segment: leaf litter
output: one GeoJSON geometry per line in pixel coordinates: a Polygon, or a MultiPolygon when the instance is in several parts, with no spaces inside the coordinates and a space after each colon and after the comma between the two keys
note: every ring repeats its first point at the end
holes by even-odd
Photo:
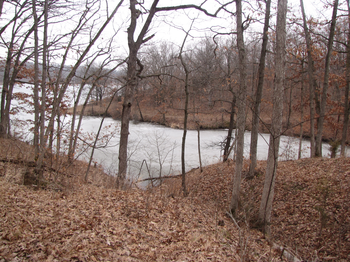
{"type": "MultiPolygon", "coordinates": [[[[0,168],[0,261],[284,261],[281,250],[276,248],[274,243],[281,247],[291,250],[302,261],[350,261],[350,160],[346,158],[337,159],[305,159],[296,161],[280,162],[277,174],[272,226],[272,237],[268,240],[254,225],[260,202],[266,162],[262,161],[258,163],[258,175],[252,180],[242,179],[240,211],[236,215],[235,222],[227,213],[232,188],[233,162],[221,163],[206,167],[202,173],[198,169],[187,174],[189,197],[183,198],[181,192],[181,182],[180,178],[166,179],[161,186],[144,190],[135,188],[124,191],[120,191],[106,185],[112,184],[104,178],[97,179],[98,175],[87,184],[75,179],[85,175],[82,169],[77,169],[75,176],[70,175],[61,180],[61,187],[48,187],[41,189],[15,184],[5,174],[6,168],[0,168]]],[[[243,167],[246,173],[248,163],[243,167]]]]}

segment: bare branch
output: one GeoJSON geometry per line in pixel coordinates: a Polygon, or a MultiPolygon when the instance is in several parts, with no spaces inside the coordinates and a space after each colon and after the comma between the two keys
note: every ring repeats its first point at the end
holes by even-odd
{"type": "Polygon", "coordinates": [[[206,1],[205,2],[200,5],[201,6],[191,4],[187,5],[172,6],[166,7],[160,7],[156,8],[155,12],[165,11],[189,9],[196,9],[202,12],[208,16],[213,17],[217,17],[217,15],[222,9],[226,10],[225,7],[234,2],[236,1],[231,1],[219,7],[214,14],[208,12],[206,9],[202,8],[202,6],[206,1]]]}

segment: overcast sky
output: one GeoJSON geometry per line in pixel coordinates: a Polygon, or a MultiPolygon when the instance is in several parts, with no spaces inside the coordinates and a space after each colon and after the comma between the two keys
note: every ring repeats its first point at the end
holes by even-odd
{"type": "MultiPolygon", "coordinates": [[[[235,18],[223,12],[219,12],[219,18],[212,18],[193,10],[189,11],[164,12],[160,14],[157,19],[153,22],[150,33],[155,33],[156,35],[153,41],[169,41],[174,42],[179,45],[181,44],[184,38],[185,34],[184,30],[188,30],[192,19],[196,19],[192,30],[191,35],[198,37],[212,34],[207,29],[212,28],[221,32],[226,32],[231,30],[235,30],[235,18]]],[[[304,4],[307,17],[314,16],[312,17],[327,18],[323,9],[323,5],[320,0],[304,0],[304,4]]],[[[288,0],[288,6],[291,12],[289,16],[293,11],[297,16],[301,17],[300,4],[300,0],[288,0]]],[[[212,5],[208,4],[203,6],[213,14],[218,7],[218,5],[212,5]]],[[[177,0],[171,2],[172,5],[187,3],[188,1],[177,0]]],[[[259,31],[260,31],[262,27],[261,25],[255,24],[251,27],[259,31]]],[[[253,18],[263,20],[263,16],[259,17],[257,13],[253,14],[253,18]]],[[[227,8],[233,11],[235,10],[235,2],[227,8]]],[[[170,3],[169,2],[164,0],[160,2],[159,6],[170,3]]],[[[274,16],[271,21],[271,25],[275,23],[276,17],[274,16]]],[[[327,14],[329,20],[331,17],[331,10],[327,14]]],[[[277,0],[273,0],[273,7],[275,7],[277,0]]],[[[247,4],[243,4],[243,8],[247,7],[247,4]]],[[[198,4],[203,1],[197,0],[198,4]]],[[[273,9],[272,13],[276,11],[273,9]]]]}

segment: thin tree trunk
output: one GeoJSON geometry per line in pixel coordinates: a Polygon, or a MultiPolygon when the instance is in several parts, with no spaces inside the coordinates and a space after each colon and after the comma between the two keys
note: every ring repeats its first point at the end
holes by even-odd
{"type": "Polygon", "coordinates": [[[254,103],[252,123],[251,137],[250,152],[250,162],[248,178],[253,178],[254,174],[257,163],[257,149],[258,135],[259,125],[260,107],[264,82],[264,78],[266,55],[268,39],[268,32],[270,16],[270,12],[271,0],[267,0],[266,3],[265,19],[264,26],[262,47],[261,51],[260,58],[258,73],[258,82],[256,94],[254,103]]]}
{"type": "Polygon", "coordinates": [[[231,150],[230,152],[232,138],[232,134],[234,127],[234,118],[236,111],[235,109],[236,105],[236,95],[232,90],[233,99],[232,97],[231,105],[230,120],[229,124],[228,133],[226,140],[225,148],[224,149],[223,162],[225,162],[228,160],[231,150]]]}
{"type": "Polygon", "coordinates": [[[276,44],[275,67],[275,79],[273,95],[273,114],[268,156],[263,192],[259,212],[259,221],[263,227],[263,231],[270,235],[270,229],[272,206],[274,195],[274,187],[278,160],[280,137],[282,128],[283,104],[283,95],[285,72],[285,51],[286,29],[287,0],[278,0],[276,35],[276,44]]]}
{"type": "Polygon", "coordinates": [[[232,195],[230,205],[230,211],[234,214],[238,207],[240,191],[241,177],[242,168],[243,164],[244,142],[244,137],[246,118],[245,114],[247,85],[246,82],[246,53],[244,43],[243,31],[242,16],[242,0],[236,0],[236,6],[237,14],[236,12],[237,22],[237,45],[239,56],[239,61],[238,65],[239,73],[239,80],[238,103],[237,128],[238,132],[237,135],[236,166],[235,164],[234,181],[232,195]]]}
{"type": "Polygon", "coordinates": [[[187,127],[188,114],[189,94],[189,75],[190,73],[186,64],[183,58],[183,49],[187,38],[194,22],[194,20],[193,20],[188,31],[187,31],[180,50],[179,57],[183,68],[185,72],[185,80],[184,87],[185,95],[184,116],[184,123],[182,141],[181,152],[181,156],[182,178],[182,188],[184,196],[187,196],[188,194],[186,187],[186,179],[185,158],[185,147],[186,143],[187,127]]]}
{"type": "Polygon", "coordinates": [[[199,165],[200,163],[200,172],[203,172],[202,162],[201,155],[201,149],[200,134],[200,127],[198,123],[197,129],[197,133],[198,147],[199,165]]]}
{"type": "Polygon", "coordinates": [[[231,108],[229,125],[228,132],[226,139],[225,148],[224,146],[223,162],[227,161],[230,154],[230,150],[232,138],[232,134],[234,127],[234,118],[236,111],[235,109],[236,105],[236,95],[234,91],[232,86],[231,69],[231,54],[230,50],[227,50],[227,76],[229,83],[229,89],[232,94],[231,108]]]}
{"type": "MultiPolygon", "coordinates": [[[[61,76],[64,66],[67,55],[73,40],[77,34],[77,33],[81,28],[81,24],[77,27],[75,32],[72,33],[72,37],[64,55],[62,64],[61,65],[60,70],[58,74],[56,86],[54,91],[55,97],[53,103],[51,116],[49,120],[48,126],[45,133],[44,140],[42,146],[46,148],[47,138],[53,135],[54,123],[55,118],[59,113],[59,108],[62,100],[69,85],[77,70],[83,61],[90,50],[102,33],[117,12],[119,8],[123,2],[123,0],[120,0],[119,2],[113,11],[103,24],[101,27],[91,40],[76,62],[66,78],[59,92],[58,91],[61,76]]],[[[44,149],[40,154],[37,163],[37,169],[41,168],[44,158],[44,149]]]]}
{"type": "Polygon", "coordinates": [[[77,112],[77,108],[84,88],[88,79],[93,76],[88,76],[88,73],[93,63],[97,57],[96,55],[95,57],[88,65],[85,71],[82,81],[81,81],[77,96],[75,99],[73,108],[72,119],[70,134],[69,144],[68,151],[68,161],[72,161],[74,155],[78,136],[83,115],[87,104],[90,97],[91,93],[94,88],[94,84],[92,84],[91,88],[90,88],[83,105],[81,111],[77,129],[74,132],[75,128],[75,123],[77,112]]]}
{"type": "Polygon", "coordinates": [[[92,151],[90,155],[88,167],[85,176],[85,182],[87,182],[87,178],[88,178],[89,171],[92,161],[94,153],[98,139],[100,133],[103,125],[103,123],[107,115],[107,113],[113,101],[116,94],[119,90],[119,88],[113,95],[109,103],[106,108],[101,121],[100,124],[97,134],[96,134],[94,143],[92,147],[92,151]]]}
{"type": "Polygon", "coordinates": [[[335,0],[334,3],[332,18],[329,36],[327,48],[327,52],[325,64],[325,70],[322,95],[320,107],[320,112],[317,124],[316,150],[315,154],[319,157],[322,157],[322,138],[324,122],[325,115],[325,111],[327,99],[327,93],[329,85],[329,80],[330,62],[334,39],[336,22],[338,5],[338,0],[335,0]]]}
{"type": "Polygon", "coordinates": [[[57,131],[56,144],[56,168],[60,167],[59,166],[60,155],[61,139],[61,116],[60,111],[57,115],[57,126],[56,133],[57,131]]]}
{"type": "Polygon", "coordinates": [[[45,136],[44,138],[45,130],[45,125],[46,103],[46,89],[47,69],[48,71],[47,64],[47,59],[48,45],[47,41],[48,35],[48,0],[45,0],[44,5],[44,22],[43,43],[42,64],[42,73],[41,94],[41,104],[40,125],[40,135],[39,139],[40,143],[40,152],[44,151],[44,146],[45,136]]]}
{"type": "MultiPolygon", "coordinates": [[[[301,87],[301,101],[300,99],[301,107],[300,127],[299,142],[298,159],[301,159],[302,147],[303,134],[303,130],[304,112],[304,106],[303,102],[304,92],[304,84],[305,80],[304,73],[303,74],[302,72],[301,87]]],[[[302,60],[301,67],[302,71],[303,73],[304,68],[304,60],[302,60]]]]}
{"type": "Polygon", "coordinates": [[[36,9],[36,0],[32,0],[32,4],[34,23],[34,97],[33,95],[34,102],[34,132],[33,136],[34,138],[35,158],[37,161],[39,154],[39,131],[40,125],[39,112],[40,114],[39,105],[39,89],[38,91],[39,83],[39,53],[38,48],[39,50],[38,28],[38,19],[36,9]]]}
{"type": "Polygon", "coordinates": [[[342,131],[341,150],[341,156],[345,157],[346,144],[348,128],[349,120],[349,99],[350,79],[350,1],[348,0],[347,0],[348,12],[348,33],[347,37],[346,56],[346,82],[345,91],[344,112],[343,127],[342,131]]]}
{"type": "Polygon", "coordinates": [[[290,126],[291,117],[292,109],[292,93],[293,89],[291,83],[289,86],[289,98],[288,109],[287,124],[286,129],[288,130],[290,126]]]}
{"type": "Polygon", "coordinates": [[[304,7],[303,0],[300,0],[300,4],[303,18],[303,25],[307,47],[308,65],[309,86],[310,106],[310,137],[311,153],[310,157],[315,157],[315,120],[314,122],[315,116],[315,101],[316,97],[315,96],[316,88],[317,84],[314,75],[315,70],[314,65],[314,61],[312,57],[312,52],[311,39],[307,25],[306,17],[304,7]]]}
{"type": "MultiPolygon", "coordinates": [[[[77,97],[75,99],[73,108],[72,119],[70,134],[68,150],[68,160],[70,163],[73,159],[75,148],[73,147],[74,143],[73,139],[74,140],[76,132],[74,131],[75,127],[75,122],[77,113],[77,109],[78,103],[79,103],[83,88],[85,85],[85,79],[83,79],[81,83],[80,87],[78,91],[77,97]]],[[[87,100],[88,100],[91,90],[89,93],[86,99],[87,100]]]]}
{"type": "Polygon", "coordinates": [[[9,90],[10,74],[12,63],[12,59],[14,46],[15,28],[16,24],[15,21],[13,26],[12,33],[12,37],[7,51],[7,55],[4,72],[1,99],[1,108],[0,137],[6,138],[9,135],[8,130],[9,121],[10,115],[10,111],[9,113],[10,108],[7,101],[11,101],[11,91],[9,90]]]}

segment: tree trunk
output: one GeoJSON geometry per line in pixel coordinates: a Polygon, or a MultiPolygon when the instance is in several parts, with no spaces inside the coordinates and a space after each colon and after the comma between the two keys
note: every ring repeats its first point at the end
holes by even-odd
{"type": "Polygon", "coordinates": [[[1,108],[0,137],[6,138],[8,135],[9,116],[10,114],[9,109],[6,108],[7,102],[9,100],[11,100],[10,93],[11,93],[9,89],[10,74],[12,62],[12,58],[14,45],[14,36],[13,34],[11,40],[7,53],[7,57],[4,70],[3,81],[1,99],[1,108]]]}
{"type": "Polygon", "coordinates": [[[197,128],[197,136],[198,152],[199,160],[200,168],[200,172],[203,172],[202,162],[201,155],[201,149],[200,134],[200,126],[198,123],[197,128]]]}
{"type": "Polygon", "coordinates": [[[143,26],[139,28],[140,30],[136,41],[134,40],[134,36],[136,29],[137,19],[143,11],[137,10],[136,6],[140,4],[137,0],[130,0],[130,13],[131,11],[130,23],[127,32],[129,52],[127,74],[127,82],[124,99],[122,112],[121,129],[119,148],[119,162],[118,173],[116,183],[119,188],[123,188],[125,185],[127,166],[127,150],[129,130],[129,122],[131,114],[131,109],[134,97],[134,93],[137,83],[137,74],[140,74],[142,70],[142,66],[137,57],[138,52],[142,44],[152,39],[154,35],[146,37],[147,32],[156,12],[177,10],[186,9],[196,9],[204,13],[209,16],[216,17],[217,13],[232,2],[230,2],[223,5],[217,10],[215,14],[211,14],[200,6],[192,5],[191,4],[187,5],[157,7],[159,0],[154,0],[149,10],[143,26]],[[141,67],[137,70],[137,63],[141,67]]]}
{"type": "MultiPolygon", "coordinates": [[[[46,147],[47,139],[49,136],[53,136],[54,122],[55,118],[59,113],[59,109],[61,102],[70,83],[72,79],[75,75],[77,70],[83,61],[102,33],[114,16],[123,2],[123,0],[120,1],[106,20],[98,31],[92,38],[72,68],[59,90],[61,79],[62,72],[64,68],[65,62],[70,48],[74,39],[77,35],[80,29],[81,29],[80,24],[73,32],[70,41],[63,56],[61,66],[58,73],[57,78],[56,86],[54,92],[54,99],[52,107],[52,112],[49,121],[48,126],[46,130],[42,147],[46,147]]],[[[44,149],[40,154],[37,164],[38,169],[42,165],[44,157],[44,149]]]]}
{"type": "Polygon", "coordinates": [[[238,65],[239,73],[239,83],[238,100],[237,131],[238,129],[237,138],[236,164],[235,166],[234,181],[232,194],[230,206],[230,209],[234,214],[238,207],[240,190],[242,166],[243,166],[244,140],[244,136],[246,119],[245,115],[246,101],[246,91],[247,87],[246,80],[246,53],[244,43],[243,31],[242,16],[242,0],[236,0],[237,20],[237,45],[239,56],[239,61],[238,65]]]}
{"type": "Polygon", "coordinates": [[[232,134],[234,127],[234,118],[236,111],[235,109],[236,105],[236,95],[234,91],[232,86],[231,69],[231,54],[229,49],[227,52],[227,76],[226,76],[229,82],[229,89],[232,94],[231,108],[229,125],[228,132],[226,139],[225,148],[224,146],[223,162],[227,162],[230,152],[231,143],[232,139],[232,134]]]}
{"type": "MultiPolygon", "coordinates": [[[[71,162],[72,162],[74,154],[73,145],[74,145],[75,131],[75,122],[77,113],[77,109],[78,103],[79,103],[83,88],[85,85],[85,79],[83,79],[80,85],[77,96],[75,99],[73,108],[72,119],[71,125],[69,142],[68,151],[68,161],[71,162]]],[[[88,96],[87,94],[87,99],[89,98],[90,92],[90,90],[88,96]]]]}
{"type": "Polygon", "coordinates": [[[119,147],[119,162],[117,182],[117,188],[124,188],[125,184],[127,168],[127,151],[129,131],[129,122],[131,115],[131,111],[133,100],[134,91],[136,87],[137,83],[136,71],[137,51],[130,48],[130,53],[129,55],[127,75],[128,83],[127,82],[124,98],[122,111],[121,122],[121,127],[119,147]]]}
{"type": "Polygon", "coordinates": [[[233,99],[232,97],[231,105],[230,120],[229,124],[228,133],[226,140],[224,151],[223,159],[223,163],[227,161],[231,151],[230,152],[232,138],[232,134],[234,127],[234,118],[236,111],[235,109],[236,105],[236,95],[232,90],[233,99]]]}
{"type": "Polygon", "coordinates": [[[34,101],[33,100],[34,108],[34,135],[33,133],[34,140],[35,158],[37,161],[39,154],[39,138],[40,134],[39,133],[40,127],[39,112],[40,114],[39,106],[40,108],[39,99],[39,89],[38,91],[39,85],[39,49],[38,28],[38,19],[36,9],[36,0],[32,0],[32,5],[34,24],[34,93],[33,97],[34,101]]]}
{"type": "Polygon", "coordinates": [[[309,86],[310,106],[310,137],[311,153],[310,157],[315,157],[315,120],[314,122],[315,116],[315,104],[316,96],[315,98],[316,88],[317,84],[314,75],[315,70],[314,65],[314,61],[312,57],[312,52],[311,39],[307,25],[306,17],[304,7],[303,0],[300,0],[300,4],[303,18],[303,25],[305,36],[306,43],[307,47],[308,65],[309,86]]]}
{"type": "Polygon", "coordinates": [[[129,131],[129,122],[131,115],[131,110],[133,102],[135,89],[137,85],[137,74],[141,74],[142,67],[137,71],[138,57],[137,59],[138,52],[142,44],[146,41],[144,38],[147,32],[151,22],[155,14],[157,5],[160,0],[154,0],[145,23],[140,32],[136,41],[134,39],[135,30],[136,30],[137,19],[139,15],[139,12],[135,6],[139,3],[135,0],[130,0],[130,13],[131,11],[130,25],[127,31],[128,35],[128,39],[129,55],[127,65],[127,81],[124,98],[122,111],[121,124],[121,129],[119,147],[119,162],[117,180],[117,188],[124,188],[125,184],[127,168],[127,151],[129,131]]]}
{"type": "Polygon", "coordinates": [[[115,96],[118,91],[116,91],[112,96],[109,102],[109,103],[106,108],[101,121],[99,127],[98,131],[95,137],[94,143],[92,147],[92,151],[91,152],[87,169],[84,180],[87,182],[87,180],[89,172],[93,157],[97,142],[101,131],[103,126],[103,123],[107,115],[107,113],[113,101],[115,96]]]}
{"type": "Polygon", "coordinates": [[[346,81],[345,92],[344,111],[343,128],[342,132],[341,149],[341,156],[345,156],[346,145],[347,135],[349,120],[349,99],[350,79],[350,1],[348,0],[347,0],[348,12],[348,30],[346,52],[346,81]]]}
{"type": "Polygon", "coordinates": [[[248,177],[251,178],[254,176],[255,169],[257,164],[257,149],[258,135],[259,125],[260,107],[264,82],[265,63],[268,39],[268,30],[269,26],[270,12],[271,0],[267,0],[266,3],[265,19],[264,26],[262,47],[261,51],[260,58],[258,73],[258,82],[256,94],[254,103],[252,123],[251,137],[250,152],[250,164],[248,177]]]}
{"type": "Polygon", "coordinates": [[[276,44],[275,67],[275,79],[273,95],[273,114],[268,156],[263,192],[259,212],[259,221],[263,227],[264,232],[270,233],[270,229],[272,206],[274,195],[274,186],[278,160],[280,137],[282,128],[283,104],[284,82],[285,74],[284,67],[285,69],[285,51],[286,29],[287,0],[278,0],[277,20],[276,31],[276,44]]]}
{"type": "MultiPolygon", "coordinates": [[[[303,132],[304,111],[303,99],[304,97],[304,84],[305,80],[304,73],[302,73],[301,85],[301,101],[300,99],[301,106],[301,110],[300,125],[299,142],[298,159],[301,159],[302,148],[303,132]]],[[[304,68],[304,60],[303,58],[301,65],[302,72],[303,72],[304,68]]]]}
{"type": "Polygon", "coordinates": [[[48,0],[45,0],[44,5],[44,22],[43,43],[42,64],[42,79],[41,86],[41,103],[40,124],[40,135],[39,139],[40,143],[40,151],[41,153],[44,149],[44,145],[45,137],[44,138],[45,130],[45,125],[46,103],[46,88],[47,70],[48,70],[47,66],[47,62],[48,42],[47,44],[48,36],[48,0]]]}
{"type": "Polygon", "coordinates": [[[332,18],[329,36],[327,48],[327,52],[325,64],[325,70],[322,95],[320,107],[320,112],[317,124],[316,150],[315,152],[316,156],[321,157],[322,157],[322,138],[324,122],[325,115],[325,111],[327,99],[327,93],[329,85],[330,60],[333,47],[334,38],[337,14],[338,4],[338,0],[335,0],[334,3],[332,18]]]}
{"type": "Polygon", "coordinates": [[[187,127],[188,114],[189,94],[189,75],[190,73],[186,64],[183,58],[183,49],[187,38],[194,22],[194,20],[193,20],[188,31],[187,31],[181,47],[180,50],[179,57],[183,68],[185,73],[185,78],[184,87],[185,95],[184,116],[184,124],[182,140],[181,152],[181,156],[182,178],[182,185],[183,195],[187,197],[188,193],[186,187],[186,179],[185,158],[185,147],[186,143],[187,127]]]}

